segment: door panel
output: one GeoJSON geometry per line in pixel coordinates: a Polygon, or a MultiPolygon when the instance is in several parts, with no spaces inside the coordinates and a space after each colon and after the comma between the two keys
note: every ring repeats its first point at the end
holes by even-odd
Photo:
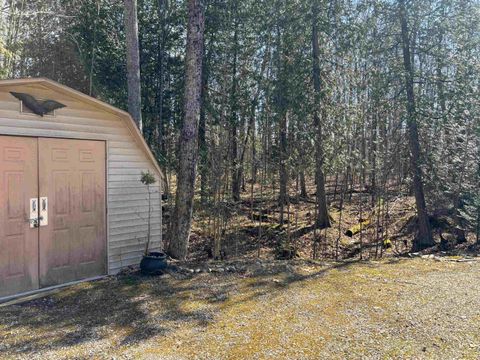
{"type": "Polygon", "coordinates": [[[95,276],[106,273],[105,192],[105,142],[95,141],[39,138],[39,175],[40,197],[48,197],[48,225],[40,226],[40,286],[44,287],[95,276]]]}
{"type": "Polygon", "coordinates": [[[30,212],[30,198],[38,198],[38,176],[37,139],[5,136],[0,136],[0,297],[36,289],[39,285],[38,278],[38,228],[31,228],[29,220],[30,212]]]}

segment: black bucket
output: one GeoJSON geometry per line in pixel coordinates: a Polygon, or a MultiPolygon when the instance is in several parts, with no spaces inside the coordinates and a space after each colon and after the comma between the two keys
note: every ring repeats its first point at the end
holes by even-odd
{"type": "Polygon", "coordinates": [[[141,261],[140,265],[141,273],[147,275],[151,275],[162,274],[167,267],[167,257],[165,253],[161,252],[151,252],[147,255],[144,255],[141,261]]]}

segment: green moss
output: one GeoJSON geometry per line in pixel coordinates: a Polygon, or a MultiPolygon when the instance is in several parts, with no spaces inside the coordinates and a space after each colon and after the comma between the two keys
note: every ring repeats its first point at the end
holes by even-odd
{"type": "MultiPolygon", "coordinates": [[[[415,329],[404,331],[408,319],[404,315],[413,310],[405,307],[398,308],[397,299],[401,296],[415,296],[416,305],[425,306],[432,303],[433,292],[424,292],[416,284],[417,278],[432,273],[446,273],[463,269],[471,269],[471,265],[456,263],[442,263],[420,259],[410,259],[391,263],[387,261],[352,263],[337,263],[329,267],[304,263],[290,270],[265,272],[259,275],[214,276],[204,275],[185,280],[126,277],[109,281],[77,285],[55,296],[56,303],[52,309],[34,306],[28,307],[28,317],[22,311],[0,312],[0,340],[12,346],[24,343],[30,345],[32,353],[59,358],[116,356],[125,358],[159,357],[180,359],[201,358],[241,359],[250,358],[301,359],[336,358],[371,358],[372,350],[381,358],[419,358],[452,353],[451,345],[434,338],[428,341],[438,343],[438,347],[423,352],[419,345],[425,338],[416,338],[415,329]],[[52,343],[66,343],[47,354],[44,349],[52,343]],[[86,333],[84,341],[69,341],[82,332],[86,333]]],[[[467,343],[480,344],[480,334],[472,327],[474,334],[462,332],[462,337],[467,343]]],[[[477,349],[468,347],[458,353],[459,357],[474,359],[477,349]]],[[[480,323],[479,317],[467,320],[475,324],[480,323]]]]}

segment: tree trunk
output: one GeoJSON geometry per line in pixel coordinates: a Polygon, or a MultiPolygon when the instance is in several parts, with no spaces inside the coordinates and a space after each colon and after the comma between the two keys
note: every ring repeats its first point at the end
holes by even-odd
{"type": "Polygon", "coordinates": [[[303,168],[300,171],[299,175],[300,177],[300,195],[303,199],[307,199],[308,197],[308,195],[306,187],[305,172],[303,168]]]}
{"type": "Polygon", "coordinates": [[[321,228],[325,228],[330,226],[326,199],[324,173],[323,172],[323,147],[322,122],[319,116],[319,107],[323,107],[322,113],[324,122],[326,118],[326,113],[324,104],[321,104],[321,101],[324,96],[321,89],[321,79],[319,58],[318,29],[317,25],[318,5],[316,2],[312,8],[312,41],[313,63],[314,100],[314,124],[316,128],[315,155],[315,169],[317,214],[316,219],[316,225],[321,228]]]}
{"type": "MultiPolygon", "coordinates": [[[[477,134],[477,164],[477,188],[480,188],[480,127],[478,127],[477,134]]],[[[477,193],[477,213],[476,234],[476,242],[479,246],[480,244],[480,197],[477,193]]]]}
{"type": "Polygon", "coordinates": [[[95,56],[97,44],[97,31],[98,21],[100,14],[100,3],[97,3],[97,16],[94,22],[93,31],[93,37],[91,55],[90,63],[89,76],[89,96],[93,96],[93,76],[94,74],[95,56]]]}
{"type": "Polygon", "coordinates": [[[287,121],[288,111],[280,116],[279,133],[279,148],[280,152],[279,175],[279,194],[280,216],[279,222],[282,226],[284,222],[284,207],[287,202],[287,181],[288,183],[287,162],[288,157],[287,150],[287,121]]]}
{"type": "Polygon", "coordinates": [[[163,118],[164,96],[165,66],[165,55],[166,31],[166,17],[167,5],[166,0],[157,0],[157,14],[161,22],[161,29],[158,50],[158,56],[157,63],[159,75],[157,101],[157,119],[155,123],[154,137],[155,139],[155,145],[158,151],[162,156],[167,157],[164,135],[164,124],[165,122],[163,118]]]}
{"type": "Polygon", "coordinates": [[[371,205],[374,206],[375,204],[377,193],[376,175],[377,159],[377,132],[378,122],[377,115],[378,117],[377,111],[378,111],[377,107],[377,103],[375,100],[375,109],[372,120],[371,133],[371,154],[370,183],[371,201],[371,205]]]}
{"type": "Polygon", "coordinates": [[[476,244],[479,245],[480,245],[480,207],[477,207],[477,211],[476,228],[476,244]]]}
{"type": "Polygon", "coordinates": [[[232,198],[235,202],[240,200],[241,175],[240,166],[238,159],[238,140],[237,127],[238,118],[237,84],[238,84],[237,73],[238,37],[237,3],[235,1],[233,7],[234,15],[233,52],[232,77],[232,85],[230,97],[230,109],[231,113],[230,126],[230,154],[231,170],[232,192],[232,198]]]}
{"type": "Polygon", "coordinates": [[[204,58],[202,67],[203,69],[202,75],[201,88],[200,102],[201,102],[200,108],[199,129],[199,144],[200,162],[199,166],[200,180],[200,191],[201,203],[204,204],[206,203],[208,192],[207,193],[208,171],[207,163],[208,161],[208,147],[206,141],[206,111],[205,107],[208,82],[208,62],[205,56],[204,58]]]}
{"type": "Polygon", "coordinates": [[[203,40],[205,19],[202,0],[188,0],[188,18],[184,101],[184,120],[180,138],[176,199],[169,235],[170,241],[168,251],[172,257],[185,260],[187,253],[192,217],[196,167],[198,152],[197,142],[198,136],[198,125],[200,110],[200,99],[202,75],[203,40]]]}
{"type": "Polygon", "coordinates": [[[137,11],[137,0],[125,0],[125,12],[124,17],[125,25],[127,57],[127,74],[128,96],[128,110],[141,132],[142,132],[141,99],[140,65],[138,32],[137,11]]]}
{"type": "Polygon", "coordinates": [[[288,181],[287,164],[288,155],[287,152],[287,120],[288,114],[287,81],[287,68],[288,50],[286,46],[282,41],[282,35],[280,26],[277,22],[276,27],[276,59],[275,59],[277,75],[275,86],[275,107],[278,124],[278,163],[279,185],[279,195],[278,202],[280,209],[279,222],[281,226],[284,222],[284,208],[287,203],[287,185],[288,181]]]}
{"type": "Polygon", "coordinates": [[[399,0],[399,14],[401,25],[401,30],[403,54],[403,62],[405,73],[405,83],[407,95],[407,121],[409,138],[411,170],[413,173],[413,184],[418,220],[418,235],[414,240],[413,247],[413,251],[417,251],[434,245],[434,243],[431,232],[425,200],[420,163],[420,148],[418,130],[417,125],[414,89],[414,76],[413,67],[411,61],[410,44],[405,0],[399,0]]]}

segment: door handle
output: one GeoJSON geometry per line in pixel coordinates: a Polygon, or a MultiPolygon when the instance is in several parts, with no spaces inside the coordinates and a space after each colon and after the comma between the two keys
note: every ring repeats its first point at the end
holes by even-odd
{"type": "Polygon", "coordinates": [[[36,198],[30,198],[30,217],[26,220],[30,223],[30,228],[36,228],[40,226],[44,226],[48,225],[48,197],[41,197],[40,199],[36,198]]]}
{"type": "Polygon", "coordinates": [[[41,197],[40,200],[40,212],[39,210],[40,216],[39,218],[40,226],[44,226],[48,225],[48,197],[41,197]]]}
{"type": "Polygon", "coordinates": [[[37,218],[26,219],[28,223],[29,221],[31,229],[32,228],[36,228],[39,227],[43,218],[41,217],[37,218]]]}
{"type": "Polygon", "coordinates": [[[28,220],[29,224],[30,224],[30,228],[35,228],[39,226],[39,221],[38,202],[38,198],[31,198],[30,201],[30,212],[28,220]]]}

